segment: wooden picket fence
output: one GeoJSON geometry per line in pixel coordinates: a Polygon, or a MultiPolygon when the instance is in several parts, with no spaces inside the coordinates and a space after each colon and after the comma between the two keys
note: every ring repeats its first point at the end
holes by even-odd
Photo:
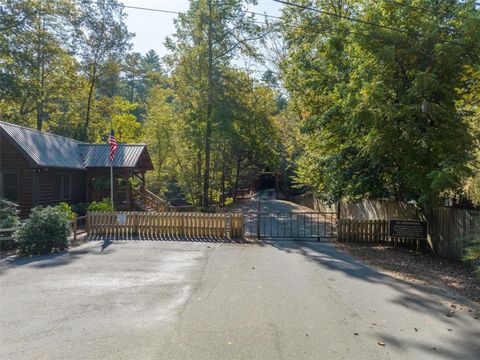
{"type": "Polygon", "coordinates": [[[87,215],[87,232],[89,237],[94,238],[107,237],[121,239],[130,239],[135,237],[147,239],[151,239],[169,237],[182,238],[180,237],[197,238],[240,238],[244,236],[243,214],[239,213],[206,213],[192,212],[188,213],[184,212],[89,212],[87,215]]]}
{"type": "Polygon", "coordinates": [[[388,235],[388,220],[364,220],[342,219],[337,219],[337,241],[360,243],[385,244],[392,245],[399,245],[407,247],[419,249],[421,245],[422,240],[407,238],[393,238],[388,235]]]}

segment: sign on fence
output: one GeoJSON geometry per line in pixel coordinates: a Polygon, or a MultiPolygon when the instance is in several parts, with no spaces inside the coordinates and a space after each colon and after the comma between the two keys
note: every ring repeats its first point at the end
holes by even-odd
{"type": "Polygon", "coordinates": [[[117,217],[117,224],[120,225],[125,225],[126,223],[127,215],[125,214],[118,214],[117,217]]]}
{"type": "Polygon", "coordinates": [[[421,239],[427,239],[427,221],[407,220],[388,220],[388,236],[395,238],[421,239]]]}

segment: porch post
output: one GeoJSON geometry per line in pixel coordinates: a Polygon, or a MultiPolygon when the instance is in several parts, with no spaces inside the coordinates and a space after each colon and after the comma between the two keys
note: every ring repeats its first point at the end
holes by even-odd
{"type": "Polygon", "coordinates": [[[113,159],[111,162],[110,171],[110,175],[111,179],[110,183],[111,201],[112,212],[113,210],[114,212],[114,191],[113,184],[114,186],[113,175],[113,159]]]}
{"type": "Polygon", "coordinates": [[[90,182],[91,178],[90,177],[90,173],[88,169],[87,170],[86,178],[85,191],[85,202],[89,203],[90,201],[90,182]]]}
{"type": "Polygon", "coordinates": [[[144,193],[145,191],[144,192],[145,188],[145,173],[143,170],[141,173],[141,192],[144,193]]]}
{"type": "Polygon", "coordinates": [[[129,210],[131,209],[130,194],[130,186],[129,178],[131,177],[132,173],[131,171],[126,171],[124,175],[124,177],[126,184],[126,201],[128,209],[129,210]]]}

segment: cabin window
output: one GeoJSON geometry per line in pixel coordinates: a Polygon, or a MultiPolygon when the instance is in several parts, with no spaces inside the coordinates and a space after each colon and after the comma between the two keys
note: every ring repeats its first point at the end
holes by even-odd
{"type": "Polygon", "coordinates": [[[18,174],[16,173],[4,173],[3,176],[3,197],[9,200],[14,202],[18,201],[18,195],[19,191],[18,187],[18,174]]]}
{"type": "Polygon", "coordinates": [[[56,175],[55,178],[55,191],[56,199],[59,200],[69,200],[71,195],[71,180],[69,175],[56,175]]]}

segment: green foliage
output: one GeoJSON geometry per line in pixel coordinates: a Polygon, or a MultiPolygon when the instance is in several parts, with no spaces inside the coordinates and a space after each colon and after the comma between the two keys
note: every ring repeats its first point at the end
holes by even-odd
{"type": "Polygon", "coordinates": [[[110,182],[111,182],[110,178],[106,177],[98,177],[100,178],[96,178],[92,179],[92,181],[93,189],[97,191],[100,190],[109,190],[110,188],[110,182]]]}
{"type": "Polygon", "coordinates": [[[76,216],[83,216],[85,215],[90,204],[88,203],[77,203],[72,205],[71,204],[72,211],[78,215],[76,216]]]}
{"type": "Polygon", "coordinates": [[[471,239],[468,243],[468,245],[465,250],[465,254],[463,258],[465,260],[469,261],[473,261],[476,266],[476,271],[475,271],[478,277],[480,277],[480,236],[475,237],[477,238],[471,239]]]}
{"type": "Polygon", "coordinates": [[[297,139],[301,146],[296,178],[298,185],[311,187],[319,197],[330,202],[343,198],[352,199],[378,197],[394,197],[400,200],[414,200],[424,203],[434,203],[448,191],[458,191],[465,179],[471,175],[474,150],[478,144],[469,121],[455,106],[459,99],[458,88],[465,88],[466,80],[462,78],[466,65],[479,66],[480,34],[477,21],[465,21],[447,14],[478,17],[478,11],[471,3],[449,2],[435,2],[418,0],[413,7],[396,5],[391,2],[348,1],[342,7],[335,2],[313,2],[327,12],[360,19],[364,22],[354,22],[288,6],[283,10],[288,23],[282,28],[287,46],[287,55],[282,65],[284,83],[290,94],[291,110],[299,121],[299,132],[297,139]],[[371,26],[365,22],[373,22],[388,27],[407,30],[403,32],[371,26]],[[430,16],[426,16],[417,7],[428,9],[430,16]]]}
{"type": "Polygon", "coordinates": [[[102,212],[106,212],[115,211],[112,207],[111,200],[110,198],[104,198],[102,201],[98,202],[94,201],[88,206],[87,211],[93,212],[96,211],[102,212]]]}
{"type": "Polygon", "coordinates": [[[475,146],[474,157],[468,165],[472,173],[472,175],[463,180],[463,194],[475,205],[480,205],[480,64],[475,67],[468,65],[464,67],[464,71],[462,75],[462,87],[457,89],[460,96],[457,105],[460,113],[466,118],[469,123],[471,132],[475,140],[475,146]]]}
{"type": "Polygon", "coordinates": [[[66,213],[69,220],[72,221],[74,218],[74,213],[70,204],[63,202],[61,202],[55,207],[62,211],[66,213]]]}
{"type": "Polygon", "coordinates": [[[94,110],[91,121],[90,136],[96,143],[106,143],[110,129],[115,130],[116,140],[120,143],[136,143],[140,137],[141,129],[141,125],[137,120],[133,112],[138,106],[117,96],[110,97],[106,97],[99,100],[95,103],[94,110]],[[105,119],[111,119],[111,123],[105,121],[105,119]]]}
{"type": "Polygon", "coordinates": [[[18,215],[19,211],[18,209],[18,205],[6,199],[0,198],[0,229],[4,229],[13,228],[19,226],[20,222],[18,215]]]}
{"type": "Polygon", "coordinates": [[[59,206],[42,208],[38,207],[33,209],[29,217],[24,224],[15,234],[15,238],[18,248],[23,255],[38,255],[51,253],[53,251],[63,251],[69,247],[68,238],[71,229],[70,222],[69,213],[65,211],[63,207],[59,206]]]}

